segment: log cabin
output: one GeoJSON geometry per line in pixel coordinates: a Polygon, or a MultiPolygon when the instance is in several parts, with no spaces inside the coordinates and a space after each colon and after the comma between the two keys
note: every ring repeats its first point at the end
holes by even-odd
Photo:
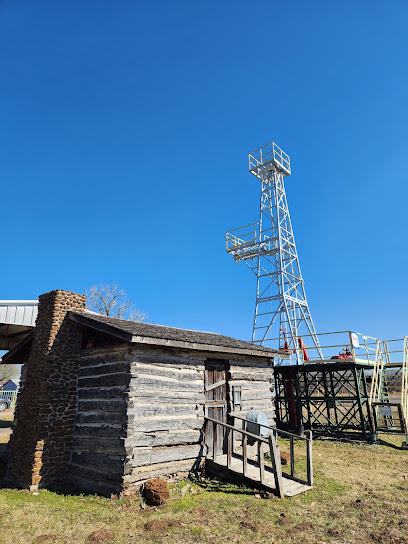
{"type": "Polygon", "coordinates": [[[273,375],[273,361],[277,351],[218,334],[123,320],[85,312],[85,296],[61,290],[55,290],[40,296],[36,327],[29,335],[3,357],[3,362],[23,364],[22,380],[15,412],[15,422],[8,449],[7,481],[22,488],[55,487],[68,481],[82,491],[106,495],[129,492],[151,478],[187,473],[201,466],[206,456],[204,415],[225,421],[232,414],[244,414],[250,409],[262,410],[268,415],[270,426],[274,426],[273,375]]]}

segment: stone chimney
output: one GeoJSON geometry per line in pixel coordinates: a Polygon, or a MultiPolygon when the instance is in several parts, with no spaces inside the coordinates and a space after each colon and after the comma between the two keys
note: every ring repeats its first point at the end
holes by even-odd
{"type": "Polygon", "coordinates": [[[70,458],[70,453],[77,402],[77,386],[78,356],[82,340],[82,330],[80,325],[65,318],[68,310],[84,313],[86,299],[84,295],[61,290],[54,290],[39,297],[38,313],[31,352],[28,360],[25,364],[24,380],[18,397],[13,432],[9,443],[7,475],[8,480],[22,487],[35,487],[39,485],[51,485],[64,477],[70,458]]]}

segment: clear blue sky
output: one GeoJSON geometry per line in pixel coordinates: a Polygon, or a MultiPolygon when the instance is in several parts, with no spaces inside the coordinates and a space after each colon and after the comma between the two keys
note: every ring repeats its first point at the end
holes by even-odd
{"type": "Polygon", "coordinates": [[[248,269],[225,254],[224,231],[258,221],[259,185],[247,168],[247,153],[273,140],[292,157],[292,175],[287,181],[287,193],[309,303],[317,332],[349,329],[384,338],[408,335],[406,273],[407,204],[408,94],[408,3],[404,0],[280,1],[74,0],[4,0],[0,2],[1,120],[0,144],[2,251],[0,299],[32,299],[56,287],[81,292],[97,282],[118,282],[155,323],[220,332],[245,339],[251,335],[256,280],[248,269]]]}

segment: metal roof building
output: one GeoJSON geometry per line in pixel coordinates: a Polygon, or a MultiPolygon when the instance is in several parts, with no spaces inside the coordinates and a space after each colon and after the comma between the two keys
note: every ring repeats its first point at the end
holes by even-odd
{"type": "Polygon", "coordinates": [[[0,350],[8,350],[12,348],[30,332],[34,328],[38,310],[38,300],[4,300],[0,302],[0,350]]]}

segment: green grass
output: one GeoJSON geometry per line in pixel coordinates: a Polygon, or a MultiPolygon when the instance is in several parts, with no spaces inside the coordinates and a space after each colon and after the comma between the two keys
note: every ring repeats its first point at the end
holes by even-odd
{"type": "Polygon", "coordinates": [[[114,536],[99,541],[112,544],[131,543],[145,544],[160,543],[196,543],[341,544],[351,543],[394,544],[408,543],[408,452],[392,447],[401,444],[401,436],[387,438],[389,445],[373,445],[342,443],[329,440],[314,441],[314,466],[315,486],[311,491],[289,499],[263,499],[253,490],[207,479],[196,479],[189,482],[191,488],[182,496],[185,481],[171,486],[170,500],[162,507],[141,509],[141,498],[114,500],[86,495],[60,495],[43,489],[36,496],[28,492],[9,489],[0,489],[0,544],[27,544],[45,542],[57,542],[69,544],[86,544],[90,535],[99,530],[109,530],[114,536]]]}

